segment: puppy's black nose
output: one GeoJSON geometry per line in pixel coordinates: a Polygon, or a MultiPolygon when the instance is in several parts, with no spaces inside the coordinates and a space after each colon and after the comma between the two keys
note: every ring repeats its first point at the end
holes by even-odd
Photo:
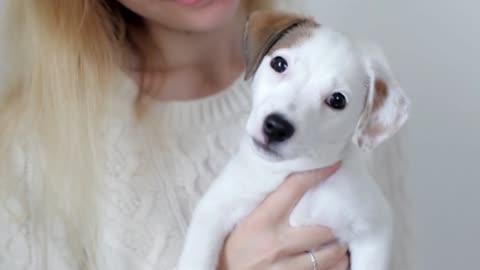
{"type": "Polygon", "coordinates": [[[285,118],[278,114],[272,114],[267,116],[264,122],[263,127],[263,132],[267,139],[269,143],[275,143],[282,142],[292,137],[295,131],[295,130],[292,124],[288,122],[285,118]]]}

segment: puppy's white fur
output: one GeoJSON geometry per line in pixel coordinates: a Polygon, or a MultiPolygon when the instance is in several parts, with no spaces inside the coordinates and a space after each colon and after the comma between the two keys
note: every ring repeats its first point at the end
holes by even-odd
{"type": "Polygon", "coordinates": [[[406,120],[409,102],[393,77],[382,54],[371,46],[354,42],[344,35],[324,26],[313,28],[309,36],[293,46],[277,49],[264,55],[252,81],[253,97],[253,108],[247,124],[247,131],[238,151],[202,199],[194,212],[178,267],[179,270],[215,270],[225,238],[231,230],[259,204],[269,193],[274,191],[291,173],[329,166],[339,160],[343,161],[341,168],[327,180],[305,194],[291,214],[290,219],[291,226],[312,225],[324,225],[330,227],[339,240],[348,244],[351,254],[351,270],[386,270],[389,266],[392,232],[392,215],[388,202],[367,171],[364,161],[364,150],[370,150],[397,131],[406,120]],[[266,116],[273,113],[281,113],[296,127],[292,139],[272,147],[272,152],[261,151],[251,140],[264,141],[262,126],[266,116]],[[323,101],[334,92],[340,92],[347,97],[348,105],[344,110],[332,110],[323,101]],[[275,56],[282,56],[288,63],[288,69],[282,73],[275,72],[269,64],[275,56]],[[377,89],[380,80],[388,91],[384,97],[375,96],[383,93],[377,89]]]}

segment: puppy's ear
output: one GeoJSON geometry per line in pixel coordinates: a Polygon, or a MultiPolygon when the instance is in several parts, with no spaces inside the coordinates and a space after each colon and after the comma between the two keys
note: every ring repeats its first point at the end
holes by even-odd
{"type": "Polygon", "coordinates": [[[368,77],[367,85],[368,89],[364,111],[360,120],[355,134],[354,139],[360,148],[366,150],[370,150],[374,148],[379,144],[396,133],[406,121],[408,117],[410,105],[410,101],[395,79],[385,58],[381,50],[374,45],[364,43],[361,48],[368,77]]]}
{"type": "Polygon", "coordinates": [[[247,20],[245,27],[243,39],[243,49],[246,68],[245,75],[246,80],[252,77],[258,68],[263,58],[286,33],[294,28],[307,22],[313,22],[312,20],[298,15],[275,11],[256,11],[251,14],[247,20]]]}

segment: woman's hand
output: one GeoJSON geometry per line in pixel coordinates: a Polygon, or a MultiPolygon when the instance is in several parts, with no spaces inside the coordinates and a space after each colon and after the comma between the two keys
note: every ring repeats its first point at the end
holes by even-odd
{"type": "Polygon", "coordinates": [[[327,178],[338,169],[339,163],[328,168],[292,175],[239,225],[235,229],[226,240],[219,264],[219,270],[266,270],[270,269],[281,270],[310,270],[314,269],[310,256],[306,251],[312,251],[317,261],[317,270],[347,270],[349,266],[348,252],[347,247],[338,243],[328,228],[318,226],[298,227],[294,228],[289,225],[289,217],[296,204],[308,190],[327,178]]]}

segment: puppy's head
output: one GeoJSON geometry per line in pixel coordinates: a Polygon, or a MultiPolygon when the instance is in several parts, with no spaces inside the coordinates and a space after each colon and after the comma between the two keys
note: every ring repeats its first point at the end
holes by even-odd
{"type": "Polygon", "coordinates": [[[244,51],[246,66],[245,78],[252,81],[253,99],[253,108],[247,124],[247,131],[252,141],[252,145],[264,156],[273,160],[289,160],[299,158],[318,158],[319,152],[335,158],[352,142],[362,149],[370,150],[397,131],[407,119],[409,101],[393,77],[382,53],[372,45],[356,43],[344,35],[320,24],[309,18],[292,14],[269,11],[261,11],[251,15],[246,25],[244,39],[244,51]]]}

